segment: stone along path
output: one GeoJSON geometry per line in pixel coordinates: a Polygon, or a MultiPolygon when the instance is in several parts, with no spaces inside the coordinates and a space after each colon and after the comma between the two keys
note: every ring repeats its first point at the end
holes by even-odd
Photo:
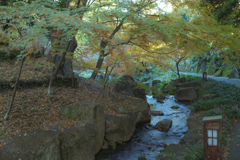
{"type": "MultiPolygon", "coordinates": [[[[230,135],[230,150],[228,158],[228,160],[240,160],[240,123],[237,123],[234,127],[231,134],[230,135]]],[[[208,78],[211,78],[218,81],[223,81],[227,83],[232,84],[240,88],[240,79],[231,79],[224,77],[220,77],[208,76],[208,78]]],[[[180,72],[186,75],[202,76],[201,74],[192,73],[180,72]]]]}

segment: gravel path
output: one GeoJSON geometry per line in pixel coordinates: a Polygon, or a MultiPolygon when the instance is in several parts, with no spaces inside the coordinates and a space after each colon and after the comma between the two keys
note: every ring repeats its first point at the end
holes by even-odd
{"type": "MultiPolygon", "coordinates": [[[[240,160],[240,123],[237,123],[234,127],[231,134],[230,135],[230,144],[229,148],[230,148],[228,159],[229,160],[240,160]]],[[[232,84],[240,88],[240,79],[231,79],[223,77],[206,76],[209,78],[211,78],[218,81],[223,81],[227,83],[232,84]]],[[[191,73],[181,72],[182,74],[189,75],[202,76],[201,74],[191,73]]]]}

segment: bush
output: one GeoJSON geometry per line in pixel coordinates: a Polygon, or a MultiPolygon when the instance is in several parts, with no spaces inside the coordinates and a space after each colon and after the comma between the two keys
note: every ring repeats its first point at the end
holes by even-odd
{"type": "Polygon", "coordinates": [[[181,77],[185,77],[187,81],[197,81],[202,80],[202,77],[190,75],[187,75],[181,74],[181,77]]]}
{"type": "Polygon", "coordinates": [[[200,144],[196,144],[198,145],[195,145],[189,149],[187,147],[188,152],[186,155],[185,153],[184,160],[203,160],[204,158],[204,145],[200,144]]]}
{"type": "Polygon", "coordinates": [[[176,160],[177,158],[176,154],[174,153],[162,152],[157,155],[159,155],[165,157],[173,159],[171,160],[176,160]]]}
{"type": "Polygon", "coordinates": [[[200,100],[192,104],[193,108],[192,107],[192,111],[196,112],[209,110],[215,108],[219,106],[223,103],[225,102],[220,98],[214,98],[216,99],[206,100],[200,100]]]}

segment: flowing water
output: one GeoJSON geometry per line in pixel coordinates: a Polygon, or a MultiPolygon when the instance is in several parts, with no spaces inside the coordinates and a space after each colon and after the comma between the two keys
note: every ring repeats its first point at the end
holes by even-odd
{"type": "Polygon", "coordinates": [[[178,144],[186,132],[188,128],[186,124],[186,120],[190,112],[188,108],[189,104],[185,104],[174,101],[174,96],[168,96],[164,101],[164,103],[159,103],[151,96],[147,96],[147,100],[151,107],[151,111],[163,111],[165,116],[152,116],[151,119],[150,126],[147,125],[137,128],[130,142],[119,145],[115,149],[111,149],[103,150],[96,156],[96,160],[137,160],[139,156],[145,156],[147,160],[154,160],[157,156],[160,151],[164,149],[163,144],[178,144]],[[168,132],[162,132],[158,130],[154,129],[154,127],[158,121],[163,119],[170,119],[173,121],[172,126],[168,132]],[[181,107],[175,110],[170,107],[174,105],[181,107]]]}

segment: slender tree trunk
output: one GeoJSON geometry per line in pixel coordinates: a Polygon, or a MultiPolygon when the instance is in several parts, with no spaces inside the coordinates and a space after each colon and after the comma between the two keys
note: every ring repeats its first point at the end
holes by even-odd
{"type": "Polygon", "coordinates": [[[60,67],[66,55],[67,51],[69,47],[70,42],[68,42],[68,47],[67,45],[66,51],[63,52],[61,57],[57,64],[56,68],[54,70],[54,66],[53,69],[49,83],[48,90],[48,94],[53,94],[52,86],[57,74],[60,67]]]}
{"type": "MultiPolygon", "coordinates": [[[[100,52],[98,60],[96,67],[97,70],[101,70],[100,69],[103,63],[105,55],[106,56],[108,55],[106,54],[105,53],[105,49],[108,43],[107,42],[102,40],[100,46],[101,51],[100,52]]],[[[124,17],[115,29],[114,29],[109,38],[110,39],[112,39],[116,33],[120,30],[121,26],[122,26],[125,19],[124,17]]],[[[96,71],[94,70],[90,78],[94,80],[95,80],[95,79],[97,75],[98,71],[96,71]]]]}
{"type": "Polygon", "coordinates": [[[99,72],[96,70],[101,70],[100,69],[103,63],[104,59],[106,55],[104,55],[105,51],[104,51],[107,45],[107,42],[103,41],[101,41],[100,47],[101,49],[100,54],[98,59],[97,64],[95,68],[98,69],[93,71],[93,72],[90,78],[94,80],[96,77],[98,73],[99,72]]]}
{"type": "MultiPolygon", "coordinates": [[[[60,52],[57,50],[65,49],[67,46],[69,41],[70,43],[67,52],[72,54],[68,56],[74,57],[73,56],[73,54],[75,50],[77,47],[77,42],[74,35],[72,38],[72,40],[68,41],[64,40],[65,36],[64,37],[64,33],[59,34],[61,35],[56,35],[57,30],[55,30],[52,28],[51,27],[50,34],[50,38],[52,45],[53,43],[55,47],[54,50],[51,50],[56,53],[60,52]],[[56,41],[59,41],[57,44],[56,41]]],[[[64,57],[63,62],[60,66],[59,71],[57,74],[58,75],[62,75],[60,76],[71,78],[73,72],[72,63],[71,59],[67,58],[65,58],[64,57]]],[[[55,63],[56,66],[59,61],[60,61],[61,57],[60,55],[57,55],[55,63]]],[[[51,52],[49,56],[51,60],[51,52]]]]}
{"type": "Polygon", "coordinates": [[[179,63],[181,61],[178,61],[177,63],[176,61],[177,74],[180,79],[179,67],[179,63]]]}
{"type": "Polygon", "coordinates": [[[25,59],[25,57],[23,57],[21,61],[21,65],[19,71],[18,76],[15,83],[13,94],[11,101],[11,103],[9,105],[8,110],[5,116],[4,117],[3,121],[6,121],[7,120],[12,109],[13,104],[16,93],[17,87],[19,81],[19,77],[20,79],[22,69],[23,63],[25,59]]]}
{"type": "MultiPolygon", "coordinates": [[[[117,61],[118,60],[116,60],[108,75],[106,74],[108,73],[105,74],[106,79],[105,80],[103,88],[100,92],[96,98],[93,102],[93,103],[97,103],[96,102],[102,93],[103,91],[103,94],[106,87],[106,85],[109,79],[109,77],[111,74],[116,65],[117,61]]],[[[107,72],[108,69],[108,68],[107,66],[106,72],[107,72]]]]}

